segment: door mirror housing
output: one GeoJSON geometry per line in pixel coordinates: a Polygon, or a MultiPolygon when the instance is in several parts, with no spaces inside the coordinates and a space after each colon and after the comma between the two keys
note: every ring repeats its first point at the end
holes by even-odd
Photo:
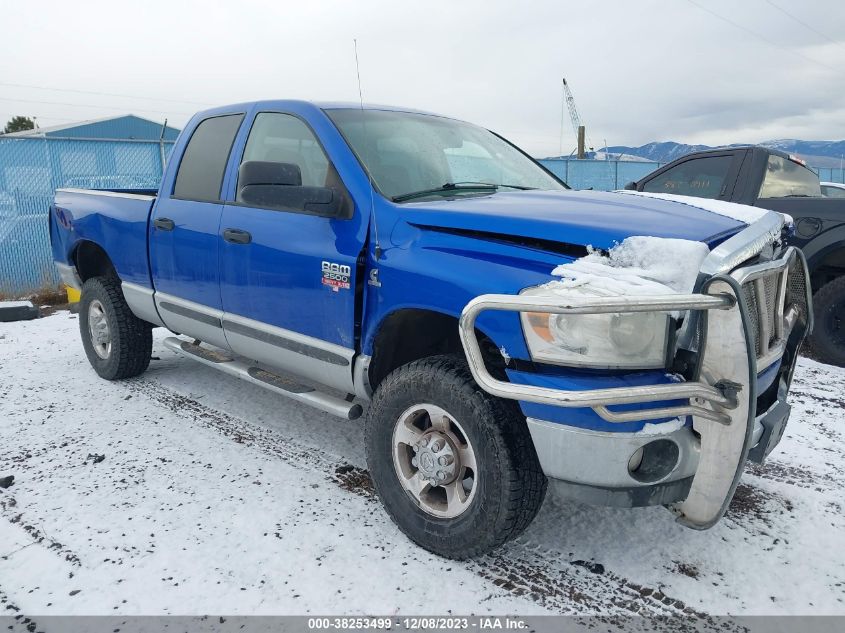
{"type": "Polygon", "coordinates": [[[298,165],[291,163],[260,161],[247,161],[240,166],[236,202],[246,205],[284,211],[292,211],[333,218],[345,216],[346,201],[341,191],[329,187],[309,186],[302,185],[301,169],[298,165]]]}
{"type": "Polygon", "coordinates": [[[247,187],[254,186],[276,185],[283,186],[302,186],[301,168],[297,165],[292,163],[261,161],[247,161],[240,164],[238,175],[238,183],[239,191],[247,187]]]}
{"type": "Polygon", "coordinates": [[[631,181],[627,183],[626,183],[623,188],[625,190],[629,190],[636,191],[637,189],[637,184],[635,181],[631,181]]]}

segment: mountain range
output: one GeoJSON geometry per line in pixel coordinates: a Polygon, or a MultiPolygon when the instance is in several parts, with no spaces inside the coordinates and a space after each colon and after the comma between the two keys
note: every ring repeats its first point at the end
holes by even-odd
{"type": "MultiPolygon", "coordinates": [[[[780,139],[758,143],[760,145],[797,155],[813,167],[840,167],[845,156],[845,141],[808,141],[793,139],[780,139]]],[[[671,141],[649,143],[638,147],[622,146],[611,146],[606,149],[611,158],[651,160],[664,163],[672,161],[689,153],[713,148],[715,146],[683,144],[671,141]]],[[[739,144],[727,146],[732,147],[739,144]]]]}

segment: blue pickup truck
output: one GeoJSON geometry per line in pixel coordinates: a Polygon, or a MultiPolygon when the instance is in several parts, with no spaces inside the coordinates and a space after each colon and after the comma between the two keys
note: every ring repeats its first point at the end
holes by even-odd
{"type": "Polygon", "coordinates": [[[158,191],[59,189],[50,212],[50,233],[55,262],[66,284],[82,290],[79,326],[85,352],[96,373],[109,381],[139,375],[149,366],[154,327],[174,332],[163,345],[207,366],[346,419],[364,418],[362,436],[375,489],[392,519],[416,543],[444,557],[470,558],[506,542],[531,524],[550,482],[563,493],[586,503],[623,506],[664,505],[686,526],[706,530],[723,516],[747,460],[762,461],[780,439],[789,415],[787,396],[799,348],[813,322],[806,268],[802,253],[787,244],[790,220],[779,213],[756,210],[753,216],[727,212],[710,201],[620,193],[574,192],[519,149],[489,130],[449,118],[398,108],[292,101],[265,101],[212,109],[193,116],[176,143],[158,191]],[[637,235],[704,249],[687,290],[627,293],[626,281],[568,293],[552,274],[561,264],[594,261],[637,235]]]}

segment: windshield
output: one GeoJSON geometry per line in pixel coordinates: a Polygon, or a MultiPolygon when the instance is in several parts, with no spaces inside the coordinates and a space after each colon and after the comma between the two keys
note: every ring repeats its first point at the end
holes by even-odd
{"type": "Polygon", "coordinates": [[[567,188],[522,152],[488,130],[469,124],[437,116],[393,111],[350,109],[337,109],[326,111],[370,174],[378,190],[387,197],[398,201],[490,193],[497,190],[513,190],[528,189],[558,190],[567,188]]]}

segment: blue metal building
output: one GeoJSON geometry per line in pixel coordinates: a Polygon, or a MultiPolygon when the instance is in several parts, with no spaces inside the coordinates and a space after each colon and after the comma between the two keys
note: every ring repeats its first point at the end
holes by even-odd
{"type": "Polygon", "coordinates": [[[50,250],[47,219],[49,206],[55,189],[61,187],[112,189],[157,188],[168,155],[180,130],[131,114],[0,135],[0,295],[19,296],[33,290],[54,285],[58,282],[50,250]]]}
{"type": "Polygon", "coordinates": [[[66,124],[0,135],[3,138],[54,137],[61,138],[117,140],[175,141],[180,129],[130,114],[66,124]]]}

